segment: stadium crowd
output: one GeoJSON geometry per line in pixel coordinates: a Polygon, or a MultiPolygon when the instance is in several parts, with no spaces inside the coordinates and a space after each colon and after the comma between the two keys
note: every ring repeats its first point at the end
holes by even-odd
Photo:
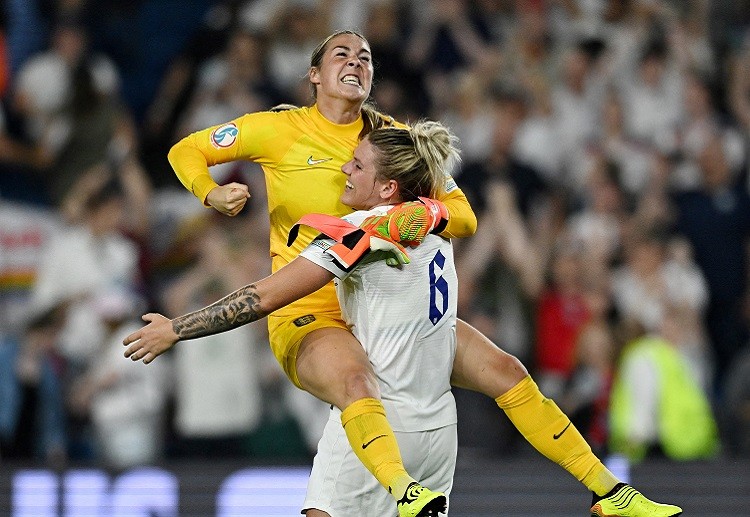
{"type": "MultiPolygon", "coordinates": [[[[297,0],[171,1],[4,0],[0,64],[0,460],[101,461],[118,468],[178,457],[308,457],[314,450],[329,408],[285,381],[268,348],[265,321],[182,345],[149,366],[124,359],[121,341],[150,309],[172,316],[196,309],[270,272],[264,175],[254,164],[225,164],[211,168],[216,181],[249,183],[253,195],[243,214],[229,219],[203,207],[178,182],[165,157],[171,145],[188,133],[281,103],[310,104],[306,74],[311,52],[323,37],[339,28],[353,28],[369,39],[375,63],[374,104],[405,123],[427,117],[441,121],[460,137],[463,161],[453,174],[478,214],[478,234],[455,244],[460,283],[459,315],[526,363],[546,396],[555,399],[599,453],[617,452],[637,461],[652,454],[679,460],[709,458],[717,454],[750,455],[750,288],[750,0],[297,0]]],[[[492,403],[458,392],[460,444],[499,454],[514,454],[521,444],[492,403]]]]}

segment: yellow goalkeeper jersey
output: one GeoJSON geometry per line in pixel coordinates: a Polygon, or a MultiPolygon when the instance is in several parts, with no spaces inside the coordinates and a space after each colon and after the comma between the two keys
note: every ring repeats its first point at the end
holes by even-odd
{"type": "MultiPolygon", "coordinates": [[[[292,260],[317,236],[317,231],[304,226],[291,248],[286,245],[289,230],[306,213],[319,213],[340,216],[353,212],[339,201],[346,179],[340,167],[351,158],[364,124],[361,117],[351,124],[334,124],[321,115],[316,106],[276,112],[258,112],[244,115],[224,124],[193,133],[176,144],[169,153],[169,161],[182,184],[204,203],[209,192],[218,185],[210,176],[208,166],[238,160],[248,160],[258,163],[264,170],[270,220],[270,248],[273,272],[292,260]]],[[[450,215],[449,225],[443,235],[461,237],[470,235],[476,230],[476,219],[465,196],[451,179],[447,179],[446,194],[440,198],[447,205],[450,215]]],[[[340,311],[332,283],[322,289],[275,312],[278,317],[340,311]]]]}

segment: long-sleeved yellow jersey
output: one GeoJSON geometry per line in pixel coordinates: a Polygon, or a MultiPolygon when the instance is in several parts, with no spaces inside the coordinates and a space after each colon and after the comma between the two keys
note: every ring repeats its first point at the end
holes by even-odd
{"type": "MultiPolygon", "coordinates": [[[[224,124],[193,133],[176,144],[169,153],[169,160],[180,181],[204,203],[209,192],[217,185],[210,175],[208,166],[238,160],[248,160],[258,163],[264,170],[270,219],[270,248],[273,272],[290,262],[310,243],[317,233],[309,227],[302,227],[298,237],[291,247],[286,246],[289,230],[305,214],[318,212],[340,217],[353,211],[339,202],[347,178],[340,169],[351,157],[363,126],[362,117],[350,124],[335,124],[323,117],[315,105],[277,112],[258,112],[244,115],[224,124]]],[[[465,196],[451,178],[447,178],[446,192],[441,198],[450,212],[449,225],[442,234],[449,237],[470,236],[476,229],[476,218],[465,196]]],[[[278,316],[298,317],[306,314],[339,313],[338,303],[332,283],[322,289],[274,313],[278,316]]]]}

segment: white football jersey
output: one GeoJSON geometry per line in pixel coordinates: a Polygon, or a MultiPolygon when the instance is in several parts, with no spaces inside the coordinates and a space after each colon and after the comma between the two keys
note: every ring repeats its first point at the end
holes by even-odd
{"type": "MultiPolygon", "coordinates": [[[[322,236],[309,245],[300,255],[333,273],[343,317],[367,352],[380,384],[382,399],[388,419],[395,431],[411,432],[428,430],[457,423],[455,401],[451,392],[450,379],[456,347],[457,278],[450,240],[429,234],[418,247],[408,249],[411,263],[398,267],[387,266],[382,252],[371,252],[350,272],[343,271],[326,251],[334,242],[322,236]]],[[[369,215],[384,214],[390,208],[386,206],[351,214],[343,218],[357,226],[369,215]]],[[[340,411],[334,410],[331,418],[340,419],[340,411]]]]}

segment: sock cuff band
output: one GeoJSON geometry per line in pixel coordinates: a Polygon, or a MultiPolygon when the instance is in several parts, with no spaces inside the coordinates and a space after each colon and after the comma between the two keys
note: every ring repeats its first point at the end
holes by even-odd
{"type": "Polygon", "coordinates": [[[508,391],[496,399],[495,400],[499,407],[504,410],[511,409],[527,402],[537,394],[543,397],[536,383],[530,376],[527,376],[508,391]]]}
{"type": "Polygon", "coordinates": [[[342,426],[346,426],[348,422],[357,417],[366,414],[379,414],[385,417],[385,410],[380,400],[373,398],[364,398],[356,401],[345,408],[341,414],[341,418],[342,426]]]}

